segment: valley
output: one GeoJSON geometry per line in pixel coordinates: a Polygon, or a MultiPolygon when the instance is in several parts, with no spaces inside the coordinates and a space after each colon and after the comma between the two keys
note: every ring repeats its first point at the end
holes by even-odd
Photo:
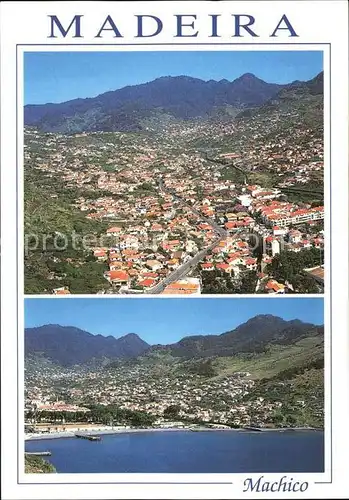
{"type": "Polygon", "coordinates": [[[323,127],[323,74],[307,82],[294,82],[288,85],[269,84],[248,73],[231,82],[226,80],[206,82],[188,77],[164,77],[142,85],[121,89],[90,99],[79,99],[65,103],[25,106],[25,293],[189,294],[212,293],[322,293],[324,286],[323,127]]]}
{"type": "Polygon", "coordinates": [[[26,422],[50,425],[72,422],[98,423],[109,426],[162,427],[197,425],[216,425],[236,428],[249,426],[266,427],[323,427],[324,370],[323,327],[297,321],[286,321],[271,315],[258,315],[231,331],[219,335],[187,336],[175,344],[146,346],[135,333],[116,339],[111,337],[93,336],[96,343],[87,354],[87,345],[92,346],[90,333],[68,327],[48,325],[35,329],[27,329],[25,334],[26,356],[25,384],[26,390],[26,422]],[[106,353],[103,347],[119,341],[125,346],[123,351],[106,353]],[[143,351],[135,355],[135,348],[143,351]],[[78,343],[79,349],[73,350],[78,343]]]}

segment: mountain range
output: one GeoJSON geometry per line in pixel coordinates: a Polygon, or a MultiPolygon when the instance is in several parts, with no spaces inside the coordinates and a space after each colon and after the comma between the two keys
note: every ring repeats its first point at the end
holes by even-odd
{"type": "Polygon", "coordinates": [[[224,80],[217,81],[213,80],[205,81],[187,76],[161,77],[147,83],[127,87],[107,92],[92,98],[76,99],[61,103],[52,103],[36,105],[25,105],[24,110],[24,123],[28,126],[34,126],[43,132],[74,133],[100,131],[136,131],[144,129],[148,120],[168,118],[175,120],[184,120],[229,115],[232,109],[239,110],[259,107],[276,97],[283,91],[297,89],[301,92],[322,92],[322,73],[306,83],[297,81],[284,85],[265,82],[249,72],[232,81],[224,80]]]}
{"type": "Polygon", "coordinates": [[[122,359],[129,360],[142,356],[151,356],[165,353],[180,359],[205,358],[238,355],[242,353],[249,353],[253,354],[263,352],[271,345],[290,345],[308,337],[323,338],[323,327],[296,320],[288,321],[272,315],[259,315],[250,319],[233,330],[217,335],[208,335],[186,336],[177,343],[166,345],[150,345],[142,340],[138,335],[131,333],[119,338],[95,335],[74,327],[55,325],[45,325],[38,327],[25,329],[25,356],[41,356],[61,366],[79,365],[93,361],[113,361],[122,359]]]}
{"type": "Polygon", "coordinates": [[[70,326],[50,325],[43,325],[43,326],[25,329],[25,351],[26,355],[31,354],[41,355],[62,366],[68,366],[87,363],[96,360],[110,359],[131,358],[136,357],[144,353],[150,346],[137,335],[133,333],[128,334],[119,338],[111,336],[94,335],[78,328],[70,326]]]}

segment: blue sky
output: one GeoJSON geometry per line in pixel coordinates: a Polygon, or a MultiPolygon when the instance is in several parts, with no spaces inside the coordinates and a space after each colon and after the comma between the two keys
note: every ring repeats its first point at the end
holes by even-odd
{"type": "Polygon", "coordinates": [[[92,97],[104,92],[129,85],[133,85],[150,81],[161,76],[172,76],[185,75],[200,78],[204,80],[213,80],[227,79],[231,81],[245,73],[251,73],[268,82],[281,83],[288,83],[295,80],[307,80],[312,78],[323,69],[322,51],[198,51],[174,52],[158,52],[27,52],[24,56],[24,74],[25,104],[35,104],[51,102],[61,102],[79,97],[92,97]]]}
{"type": "Polygon", "coordinates": [[[215,334],[230,330],[258,314],[272,314],[288,320],[297,319],[318,324],[323,324],[323,298],[192,298],[176,299],[118,298],[114,299],[100,298],[68,298],[64,299],[28,298],[25,301],[25,327],[31,327],[46,324],[59,324],[65,326],[75,326],[94,334],[111,335],[118,337],[128,333],[136,333],[150,344],[176,342],[184,336],[194,334],[215,334]]]}

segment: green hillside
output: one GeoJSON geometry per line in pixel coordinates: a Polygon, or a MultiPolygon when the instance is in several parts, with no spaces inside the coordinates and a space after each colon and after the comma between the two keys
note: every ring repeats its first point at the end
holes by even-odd
{"type": "Polygon", "coordinates": [[[279,345],[273,345],[263,354],[227,357],[216,358],[212,363],[217,375],[215,376],[225,376],[238,371],[244,371],[249,372],[254,379],[270,378],[275,376],[287,369],[310,365],[319,359],[323,359],[323,339],[316,337],[307,337],[292,345],[283,346],[279,345]]]}
{"type": "Polygon", "coordinates": [[[25,458],[25,473],[52,473],[57,472],[55,468],[52,464],[38,456],[30,456],[26,455],[25,458]]]}

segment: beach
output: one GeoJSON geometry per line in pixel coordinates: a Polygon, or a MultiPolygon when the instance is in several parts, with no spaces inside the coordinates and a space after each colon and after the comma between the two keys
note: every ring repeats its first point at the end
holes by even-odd
{"type": "Polygon", "coordinates": [[[31,433],[25,434],[25,441],[65,438],[74,437],[77,432],[82,433],[86,433],[90,435],[102,435],[119,434],[140,433],[173,432],[181,432],[185,431],[198,432],[242,432],[246,433],[267,432],[298,432],[315,431],[322,432],[322,429],[304,427],[292,428],[210,428],[204,427],[182,428],[178,427],[174,428],[118,428],[103,427],[99,428],[77,428],[73,430],[47,433],[31,433]]]}

